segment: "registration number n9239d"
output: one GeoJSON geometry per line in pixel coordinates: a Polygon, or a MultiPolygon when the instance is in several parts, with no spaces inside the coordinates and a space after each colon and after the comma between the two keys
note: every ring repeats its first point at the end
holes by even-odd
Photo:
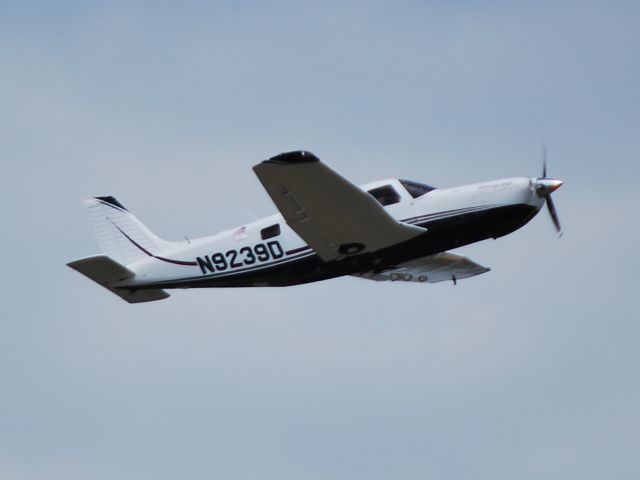
{"type": "Polygon", "coordinates": [[[231,269],[263,263],[272,260],[282,258],[285,254],[283,248],[277,240],[264,243],[259,243],[252,246],[245,246],[237,250],[231,249],[225,252],[218,252],[200,257],[196,257],[197,263],[203,274],[223,271],[231,269]]]}

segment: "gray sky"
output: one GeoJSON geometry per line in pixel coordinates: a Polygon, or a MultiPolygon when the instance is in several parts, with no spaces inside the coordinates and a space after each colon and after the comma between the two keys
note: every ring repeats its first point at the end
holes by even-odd
{"type": "Polygon", "coordinates": [[[0,479],[392,479],[637,479],[640,475],[640,418],[637,191],[640,151],[640,5],[636,2],[418,2],[181,2],[36,2],[0,1],[0,184],[3,202],[0,350],[0,479]],[[292,288],[178,291],[166,301],[132,307],[65,267],[66,261],[99,252],[79,201],[90,194],[114,194],[159,235],[172,239],[212,233],[251,220],[244,208],[263,216],[276,210],[250,169],[253,164],[285,150],[307,148],[356,183],[395,175],[444,186],[515,175],[539,175],[542,138],[549,144],[550,173],[567,181],[555,198],[566,233],[559,241],[545,213],[511,236],[458,250],[494,270],[454,286],[381,284],[348,278],[292,288]]]}

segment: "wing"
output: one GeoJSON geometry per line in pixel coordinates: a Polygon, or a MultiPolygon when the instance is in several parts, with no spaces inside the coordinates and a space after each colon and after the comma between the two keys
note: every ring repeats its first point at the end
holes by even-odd
{"type": "Polygon", "coordinates": [[[349,255],[376,251],[409,240],[426,232],[423,228],[398,222],[369,194],[339,175],[324,164],[313,154],[301,150],[276,156],[253,167],[256,174],[290,227],[325,261],[336,260],[349,255]]]}
{"type": "Polygon", "coordinates": [[[377,281],[409,281],[425,283],[434,283],[444,281],[454,281],[478,275],[491,270],[480,265],[463,256],[445,252],[434,255],[428,256],[405,262],[386,270],[379,272],[370,271],[357,274],[355,276],[377,281]]]}

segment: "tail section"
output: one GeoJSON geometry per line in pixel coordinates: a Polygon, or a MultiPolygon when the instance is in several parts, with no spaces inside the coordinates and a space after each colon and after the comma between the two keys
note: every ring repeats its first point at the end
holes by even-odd
{"type": "Polygon", "coordinates": [[[170,242],[164,241],[154,234],[132,214],[117,200],[111,196],[89,198],[83,202],[86,208],[101,250],[110,258],[121,264],[127,265],[147,257],[155,255],[172,244],[170,242]]]}
{"type": "Polygon", "coordinates": [[[89,278],[122,298],[129,303],[138,303],[147,302],[165,299],[170,296],[166,291],[159,289],[143,289],[139,290],[116,287],[119,283],[134,276],[134,272],[114,260],[106,255],[96,255],[67,263],[68,266],[89,278]]]}

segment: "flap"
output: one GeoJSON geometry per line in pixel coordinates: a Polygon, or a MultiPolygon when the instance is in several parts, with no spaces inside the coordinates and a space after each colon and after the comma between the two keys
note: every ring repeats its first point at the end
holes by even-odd
{"type": "Polygon", "coordinates": [[[489,271],[491,269],[481,266],[466,257],[446,252],[420,258],[399,264],[392,268],[379,272],[368,271],[354,275],[376,281],[407,281],[423,283],[434,283],[444,281],[454,281],[478,275],[489,271]]]}
{"type": "Polygon", "coordinates": [[[276,156],[253,167],[255,172],[290,227],[325,261],[340,259],[346,256],[379,250],[414,238],[426,232],[423,228],[398,222],[370,195],[329,168],[310,152],[296,151],[276,156]]]}

